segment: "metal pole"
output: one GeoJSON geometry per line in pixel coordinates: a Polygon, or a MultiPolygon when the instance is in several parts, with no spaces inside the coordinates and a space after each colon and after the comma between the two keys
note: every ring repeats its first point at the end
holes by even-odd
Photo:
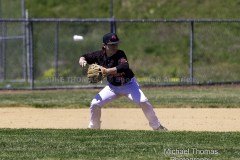
{"type": "Polygon", "coordinates": [[[110,27],[111,29],[110,28],[111,33],[116,33],[116,23],[114,18],[113,17],[110,23],[110,27]]]}
{"type": "Polygon", "coordinates": [[[33,43],[33,22],[30,22],[29,25],[29,43],[30,41],[29,48],[29,52],[30,50],[29,55],[29,63],[30,65],[29,64],[30,69],[29,67],[30,73],[30,87],[33,91],[34,87],[34,58],[33,43]]]}
{"type": "MultiPolygon", "coordinates": [[[[0,80],[3,80],[3,57],[2,48],[0,48],[0,80]]],[[[2,4],[1,0],[0,1],[0,18],[2,18],[2,4]]],[[[2,31],[2,26],[3,22],[1,24],[1,29],[2,31]]],[[[1,39],[1,47],[3,42],[1,39]]]]}
{"type": "Polygon", "coordinates": [[[25,0],[21,0],[21,6],[22,18],[25,18],[25,0]]]}
{"type": "MultiPolygon", "coordinates": [[[[30,33],[29,25],[29,21],[28,21],[25,23],[26,39],[26,61],[27,77],[27,81],[29,84],[31,80],[30,77],[31,77],[30,74],[31,76],[30,67],[30,42],[29,31],[30,33]]],[[[28,20],[28,11],[26,9],[26,20],[28,20]]]]}
{"type": "Polygon", "coordinates": [[[110,24],[110,32],[115,33],[116,33],[116,23],[114,18],[113,7],[113,0],[110,0],[110,15],[111,19],[110,24]]]}
{"type": "MultiPolygon", "coordinates": [[[[4,58],[2,48],[4,39],[1,39],[1,43],[0,48],[1,46],[0,51],[0,80],[3,81],[4,80],[4,76],[3,71],[4,70],[3,67],[4,69],[3,60],[4,58]]],[[[3,31],[3,23],[5,22],[1,22],[1,30],[3,31]]],[[[3,32],[1,33],[3,34],[3,32]]]]}
{"type": "MultiPolygon", "coordinates": [[[[22,70],[23,78],[26,82],[27,80],[27,61],[26,50],[27,52],[26,46],[27,48],[26,42],[27,44],[26,40],[27,36],[26,35],[26,23],[24,22],[22,22],[22,26],[23,40],[22,55],[22,66],[23,72],[22,70]]],[[[22,16],[23,19],[26,19],[25,2],[25,0],[21,0],[22,16]]]]}
{"type": "Polygon", "coordinates": [[[113,0],[110,0],[110,16],[112,19],[114,15],[113,14],[113,0]]]}
{"type": "Polygon", "coordinates": [[[58,69],[58,64],[59,50],[59,22],[56,23],[55,37],[55,41],[54,56],[54,63],[55,73],[55,77],[58,77],[59,76],[58,69]]]}
{"type": "Polygon", "coordinates": [[[0,18],[3,18],[2,11],[2,0],[0,0],[0,18]]]}
{"type": "Polygon", "coordinates": [[[0,59],[0,78],[4,81],[6,78],[6,52],[5,54],[6,48],[6,39],[5,39],[7,31],[6,24],[5,22],[2,22],[1,26],[2,30],[2,35],[1,44],[0,59]]]}
{"type": "MultiPolygon", "coordinates": [[[[1,24],[1,28],[2,32],[1,35],[2,37],[1,42],[0,57],[0,79],[4,81],[6,77],[5,70],[6,70],[5,65],[6,64],[5,59],[6,59],[5,56],[5,38],[4,40],[6,32],[5,31],[6,27],[5,22],[2,22],[1,24]]],[[[2,0],[0,0],[0,18],[3,18],[2,11],[2,0]]]]}
{"type": "MultiPolygon", "coordinates": [[[[110,2],[109,5],[110,8],[109,9],[110,13],[109,11],[110,14],[110,17],[113,18],[113,0],[108,1],[110,2]]],[[[110,25],[110,32],[113,32],[113,25],[111,20],[110,25]]]]}
{"type": "Polygon", "coordinates": [[[194,81],[193,80],[194,76],[193,78],[193,55],[194,43],[193,45],[194,39],[194,23],[195,22],[191,21],[190,26],[190,45],[189,60],[189,70],[190,78],[189,76],[190,80],[190,82],[192,85],[194,81]]]}
{"type": "MultiPolygon", "coordinates": [[[[27,48],[26,46],[27,52],[27,60],[28,76],[28,81],[30,84],[30,89],[34,89],[34,65],[33,48],[33,22],[29,22],[28,20],[26,27],[27,27],[26,34],[27,38],[26,39],[27,44],[26,42],[27,48]]],[[[28,13],[26,10],[26,16],[28,19],[28,13]]]]}

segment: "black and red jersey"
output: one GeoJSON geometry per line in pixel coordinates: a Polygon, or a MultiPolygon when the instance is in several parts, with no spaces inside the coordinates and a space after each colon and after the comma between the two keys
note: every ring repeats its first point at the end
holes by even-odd
{"type": "Polygon", "coordinates": [[[84,57],[88,64],[91,64],[96,63],[106,68],[110,68],[115,67],[117,68],[117,74],[107,76],[107,81],[111,84],[115,86],[120,86],[125,84],[129,82],[134,77],[134,73],[133,72],[129,67],[129,66],[126,55],[125,55],[124,51],[120,50],[119,50],[114,54],[110,57],[107,56],[104,50],[100,50],[93,52],[82,55],[82,57],[84,57]]]}

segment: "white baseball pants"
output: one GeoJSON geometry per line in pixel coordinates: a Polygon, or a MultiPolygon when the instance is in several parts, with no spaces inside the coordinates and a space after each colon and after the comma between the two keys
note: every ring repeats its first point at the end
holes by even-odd
{"type": "Polygon", "coordinates": [[[148,100],[144,94],[139,87],[139,86],[135,78],[131,78],[133,79],[128,83],[122,86],[114,86],[110,84],[109,84],[98,93],[92,101],[91,103],[90,110],[90,122],[88,127],[92,129],[100,129],[101,125],[101,120],[100,122],[101,114],[101,107],[105,104],[121,96],[125,96],[129,98],[129,99],[133,101],[141,107],[144,114],[149,122],[149,125],[155,130],[159,128],[160,124],[160,123],[153,109],[153,107],[148,101],[148,100]]]}

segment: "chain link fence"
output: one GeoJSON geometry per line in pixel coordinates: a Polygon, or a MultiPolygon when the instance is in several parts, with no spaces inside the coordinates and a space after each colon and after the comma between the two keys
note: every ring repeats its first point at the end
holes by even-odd
{"type": "Polygon", "coordinates": [[[80,56],[85,53],[101,49],[102,43],[102,36],[111,30],[116,31],[121,40],[120,48],[126,52],[130,65],[139,81],[143,85],[178,85],[201,84],[228,83],[239,83],[240,79],[240,34],[239,30],[240,26],[240,21],[232,20],[158,20],[154,19],[150,20],[138,19],[133,20],[115,19],[0,19],[0,89],[26,89],[49,88],[67,88],[90,87],[97,87],[105,84],[91,85],[90,86],[86,78],[86,68],[80,68],[78,61],[80,56]],[[80,35],[85,38],[81,41],[73,41],[73,35],[80,35]]]}

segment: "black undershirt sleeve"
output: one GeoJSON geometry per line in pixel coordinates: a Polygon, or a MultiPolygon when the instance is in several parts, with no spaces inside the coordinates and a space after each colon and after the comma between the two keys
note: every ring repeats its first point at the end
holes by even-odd
{"type": "Polygon", "coordinates": [[[125,54],[122,50],[120,55],[119,53],[119,57],[117,58],[118,64],[116,67],[117,69],[117,73],[121,73],[124,72],[129,69],[129,66],[126,55],[125,54]]]}
{"type": "Polygon", "coordinates": [[[84,57],[88,64],[92,64],[97,62],[99,60],[97,58],[99,53],[97,52],[91,52],[93,53],[88,53],[81,56],[84,57]]]}
{"type": "Polygon", "coordinates": [[[125,63],[122,63],[115,67],[117,68],[117,73],[121,73],[127,70],[128,68],[129,70],[129,64],[127,62],[123,62],[125,63]]]}

